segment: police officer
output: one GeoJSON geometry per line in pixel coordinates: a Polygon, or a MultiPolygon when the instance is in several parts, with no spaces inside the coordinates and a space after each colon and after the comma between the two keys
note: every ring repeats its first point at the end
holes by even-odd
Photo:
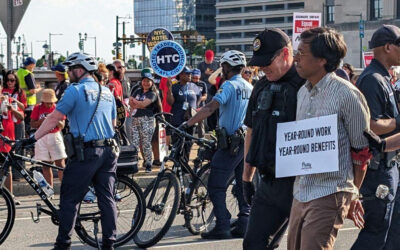
{"type": "Polygon", "coordinates": [[[297,97],[297,92],[306,80],[299,77],[294,66],[293,53],[290,38],[280,29],[272,28],[266,29],[257,36],[253,43],[253,57],[248,65],[259,66],[266,75],[256,83],[250,99],[244,124],[248,127],[245,140],[245,160],[243,176],[243,190],[246,201],[252,205],[247,231],[243,243],[243,249],[272,249],[278,246],[281,237],[286,229],[291,207],[294,177],[275,179],[275,165],[276,133],[277,123],[295,120],[297,97]],[[261,175],[261,179],[258,185],[256,193],[252,181],[256,167],[261,175]]]}
{"type": "Polygon", "coordinates": [[[86,54],[72,53],[63,64],[68,67],[68,73],[73,84],[67,88],[62,99],[58,103],[55,111],[47,117],[34,136],[28,139],[24,144],[31,143],[41,138],[57,125],[66,115],[70,122],[70,131],[74,138],[73,142],[76,155],[70,157],[64,172],[64,176],[61,187],[60,200],[60,211],[59,215],[60,221],[58,236],[55,245],[55,249],[70,249],[71,237],[74,227],[79,205],[88,190],[88,186],[92,182],[95,189],[101,214],[101,224],[103,236],[102,245],[103,249],[112,249],[116,236],[116,207],[113,195],[113,189],[116,176],[116,166],[117,158],[114,137],[114,128],[116,124],[116,107],[114,98],[108,88],[97,83],[93,77],[93,73],[98,67],[97,60],[86,54]]]}
{"type": "Polygon", "coordinates": [[[241,178],[243,170],[243,142],[242,127],[249,98],[251,94],[252,86],[247,81],[242,78],[240,73],[242,68],[246,66],[246,60],[243,53],[235,50],[225,52],[222,56],[220,60],[224,75],[227,80],[223,84],[216,95],[213,97],[212,101],[205,105],[196,115],[180,127],[192,126],[198,122],[203,120],[213,114],[215,110],[220,109],[219,122],[220,131],[218,134],[218,149],[211,162],[211,170],[208,182],[208,191],[214,207],[214,213],[216,217],[216,225],[213,230],[201,234],[202,238],[209,239],[227,239],[233,237],[243,237],[247,224],[250,207],[243,199],[241,178]],[[228,179],[234,171],[238,190],[237,196],[240,211],[238,220],[234,229],[230,232],[230,220],[231,216],[226,207],[226,195],[228,179]]]}
{"type": "MultiPolygon", "coordinates": [[[[398,234],[400,229],[400,209],[399,176],[398,164],[392,164],[392,158],[396,156],[396,152],[376,154],[369,165],[364,181],[361,187],[360,191],[364,198],[363,205],[365,212],[364,216],[365,226],[360,232],[357,239],[351,249],[399,249],[400,243],[400,238],[398,234]],[[384,195],[378,195],[382,187],[388,188],[389,192],[384,195]]],[[[400,29],[393,25],[384,25],[375,31],[369,43],[370,49],[373,49],[374,57],[370,64],[361,74],[356,84],[367,100],[371,115],[370,126],[371,130],[376,134],[384,138],[396,133],[400,132],[400,119],[397,99],[390,81],[391,77],[388,71],[391,67],[400,65],[400,29]]]]}

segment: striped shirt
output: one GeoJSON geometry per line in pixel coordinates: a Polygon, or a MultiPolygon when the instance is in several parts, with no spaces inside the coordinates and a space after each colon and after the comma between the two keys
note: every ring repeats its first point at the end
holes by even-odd
{"type": "Polygon", "coordinates": [[[326,196],[334,193],[343,191],[357,194],[358,190],[354,183],[353,165],[350,150],[351,147],[358,149],[364,148],[368,146],[368,141],[363,135],[363,131],[369,127],[370,115],[366,100],[359,90],[349,82],[337,76],[333,73],[328,73],[314,86],[308,81],[301,87],[298,93],[298,97],[296,119],[300,120],[314,117],[338,114],[338,139],[339,171],[333,172],[297,176],[294,185],[294,198],[301,202],[306,202],[326,196]]]}

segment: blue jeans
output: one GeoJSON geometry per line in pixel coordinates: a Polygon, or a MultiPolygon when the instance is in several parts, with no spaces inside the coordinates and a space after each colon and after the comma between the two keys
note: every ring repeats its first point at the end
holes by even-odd
{"type": "Polygon", "coordinates": [[[116,206],[113,195],[116,176],[116,167],[117,159],[110,147],[89,147],[85,149],[85,161],[78,161],[73,158],[69,161],[64,171],[60,194],[60,208],[59,217],[60,221],[57,239],[57,243],[65,245],[71,244],[71,236],[74,229],[77,216],[77,212],[80,204],[88,190],[88,186],[93,183],[98,201],[98,205],[101,212],[101,224],[103,236],[103,246],[112,246],[116,238],[116,206]]]}
{"type": "Polygon", "coordinates": [[[229,179],[234,173],[236,181],[234,193],[235,192],[238,202],[240,211],[238,215],[239,218],[238,223],[238,227],[246,228],[250,211],[250,206],[244,201],[242,183],[243,163],[244,153],[242,144],[238,153],[233,157],[228,150],[218,150],[215,154],[211,162],[211,169],[208,184],[209,195],[214,207],[214,213],[216,217],[216,229],[223,230],[230,230],[230,223],[231,215],[226,206],[226,195],[229,179]]]}
{"type": "Polygon", "coordinates": [[[385,163],[382,162],[377,170],[368,169],[365,179],[360,190],[360,191],[364,198],[363,205],[365,212],[364,216],[365,226],[360,232],[357,239],[351,249],[353,250],[364,249],[400,249],[400,207],[399,176],[399,169],[396,167],[388,168],[385,163]],[[389,195],[384,199],[380,199],[376,198],[375,193],[378,185],[382,184],[389,187],[389,195]]]}

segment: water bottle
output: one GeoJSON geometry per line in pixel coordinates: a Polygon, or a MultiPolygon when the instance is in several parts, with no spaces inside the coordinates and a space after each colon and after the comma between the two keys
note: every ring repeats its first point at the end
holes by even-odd
{"type": "MultiPolygon", "coordinates": [[[[17,110],[18,106],[17,107],[17,102],[15,101],[13,101],[12,104],[11,104],[14,109],[17,110]]],[[[13,115],[12,114],[13,122],[16,123],[18,121],[16,117],[13,115]]]]}
{"type": "Polygon", "coordinates": [[[52,188],[45,179],[42,174],[34,170],[33,172],[33,176],[36,181],[46,194],[48,198],[54,194],[54,192],[52,188]]]}

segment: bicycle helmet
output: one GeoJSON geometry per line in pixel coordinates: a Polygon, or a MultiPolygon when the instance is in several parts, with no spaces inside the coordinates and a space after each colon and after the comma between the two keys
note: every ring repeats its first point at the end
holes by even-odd
{"type": "Polygon", "coordinates": [[[226,52],[221,55],[220,62],[221,64],[225,62],[234,67],[237,66],[241,65],[246,66],[246,60],[245,56],[242,52],[235,50],[231,50],[226,52]]]}
{"type": "Polygon", "coordinates": [[[97,70],[98,68],[98,63],[96,59],[92,56],[88,54],[76,52],[72,54],[62,63],[64,66],[71,67],[78,65],[82,66],[84,68],[89,72],[92,72],[97,70]]]}

